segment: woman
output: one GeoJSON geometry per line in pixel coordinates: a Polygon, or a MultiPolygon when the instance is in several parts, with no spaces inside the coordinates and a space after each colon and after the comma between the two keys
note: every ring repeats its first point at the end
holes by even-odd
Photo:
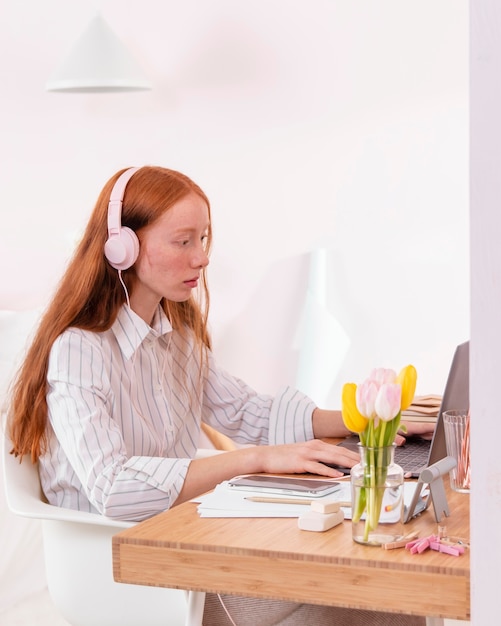
{"type": "MultiPolygon", "coordinates": [[[[9,425],[14,455],[28,455],[39,461],[41,484],[48,501],[54,505],[96,512],[115,519],[141,520],[209,490],[222,481],[243,473],[310,473],[334,478],[342,475],[326,463],[351,466],[359,460],[355,453],[324,443],[321,438],[347,435],[339,412],[319,409],[308,397],[288,387],[274,397],[259,394],[215,365],[207,325],[209,295],[205,276],[212,235],[209,201],[201,189],[182,173],[150,166],[119,171],[103,188],[81,242],[41,322],[15,383],[9,425]],[[194,460],[202,421],[245,446],[225,454],[194,460]]],[[[334,609],[312,607],[332,617],[334,609]]],[[[219,605],[207,611],[216,616],[219,605]]],[[[281,611],[285,605],[273,603],[281,611]]]]}

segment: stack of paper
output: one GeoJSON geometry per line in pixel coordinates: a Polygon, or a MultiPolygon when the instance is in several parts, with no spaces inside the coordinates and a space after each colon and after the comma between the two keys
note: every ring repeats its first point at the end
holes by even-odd
{"type": "Polygon", "coordinates": [[[442,398],[438,395],[428,395],[424,396],[416,396],[408,409],[402,411],[402,420],[409,421],[436,422],[438,415],[442,398]]]}
{"type": "MultiPolygon", "coordinates": [[[[238,490],[228,487],[228,480],[217,486],[213,491],[193,500],[199,503],[197,511],[202,518],[248,518],[255,517],[278,518],[296,518],[308,511],[312,499],[293,498],[289,496],[271,495],[266,496],[263,492],[238,490]]],[[[329,495],[315,498],[315,502],[332,501],[347,503],[351,501],[351,486],[349,481],[341,483],[341,489],[329,495]]],[[[406,481],[404,485],[404,505],[409,506],[412,501],[416,485],[416,481],[406,481]]],[[[345,519],[351,519],[351,505],[342,507],[345,519]]]]}
{"type": "MultiPolygon", "coordinates": [[[[238,490],[228,487],[228,480],[217,486],[213,491],[200,497],[195,501],[199,502],[198,512],[201,517],[284,517],[298,517],[309,509],[311,499],[296,497],[274,495],[266,495],[261,492],[238,490]]],[[[337,492],[314,499],[316,501],[350,501],[351,497],[350,482],[345,482],[337,492]]],[[[347,519],[351,514],[351,507],[342,507],[347,519]]]]}

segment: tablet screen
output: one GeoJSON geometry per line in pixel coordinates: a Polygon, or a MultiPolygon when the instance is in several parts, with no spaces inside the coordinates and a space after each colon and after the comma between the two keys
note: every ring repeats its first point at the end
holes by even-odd
{"type": "Polygon", "coordinates": [[[312,497],[319,497],[324,496],[339,490],[341,486],[339,482],[334,482],[330,480],[325,480],[279,476],[259,475],[248,475],[236,477],[228,482],[230,488],[237,489],[242,489],[252,491],[259,491],[287,495],[294,495],[312,497]]]}

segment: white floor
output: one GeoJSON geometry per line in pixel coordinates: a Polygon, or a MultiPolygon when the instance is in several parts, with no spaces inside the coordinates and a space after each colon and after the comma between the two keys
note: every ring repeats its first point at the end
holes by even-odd
{"type": "Polygon", "coordinates": [[[21,602],[10,609],[0,614],[0,626],[70,626],[68,622],[61,617],[54,607],[47,591],[35,594],[28,599],[21,602]]]}
{"type": "MultiPolygon", "coordinates": [[[[42,592],[32,596],[28,599],[0,614],[0,626],[70,626],[57,612],[53,606],[49,596],[47,592],[42,592]]],[[[469,622],[450,620],[444,620],[444,626],[468,626],[469,622]]]]}

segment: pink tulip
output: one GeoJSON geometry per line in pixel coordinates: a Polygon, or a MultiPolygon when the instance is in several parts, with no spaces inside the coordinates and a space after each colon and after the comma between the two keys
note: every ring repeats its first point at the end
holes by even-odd
{"type": "Polygon", "coordinates": [[[394,383],[384,383],[380,387],[374,402],[375,411],[381,420],[386,421],[390,421],[399,413],[401,404],[401,385],[394,383]]]}
{"type": "Polygon", "coordinates": [[[386,383],[394,383],[397,377],[396,372],[392,369],[380,368],[376,368],[372,370],[369,378],[377,383],[378,387],[386,383]]]}
{"type": "Polygon", "coordinates": [[[368,379],[356,388],[356,404],[359,412],[365,417],[372,420],[376,415],[375,408],[375,404],[379,389],[379,386],[374,380],[368,379]]]}

